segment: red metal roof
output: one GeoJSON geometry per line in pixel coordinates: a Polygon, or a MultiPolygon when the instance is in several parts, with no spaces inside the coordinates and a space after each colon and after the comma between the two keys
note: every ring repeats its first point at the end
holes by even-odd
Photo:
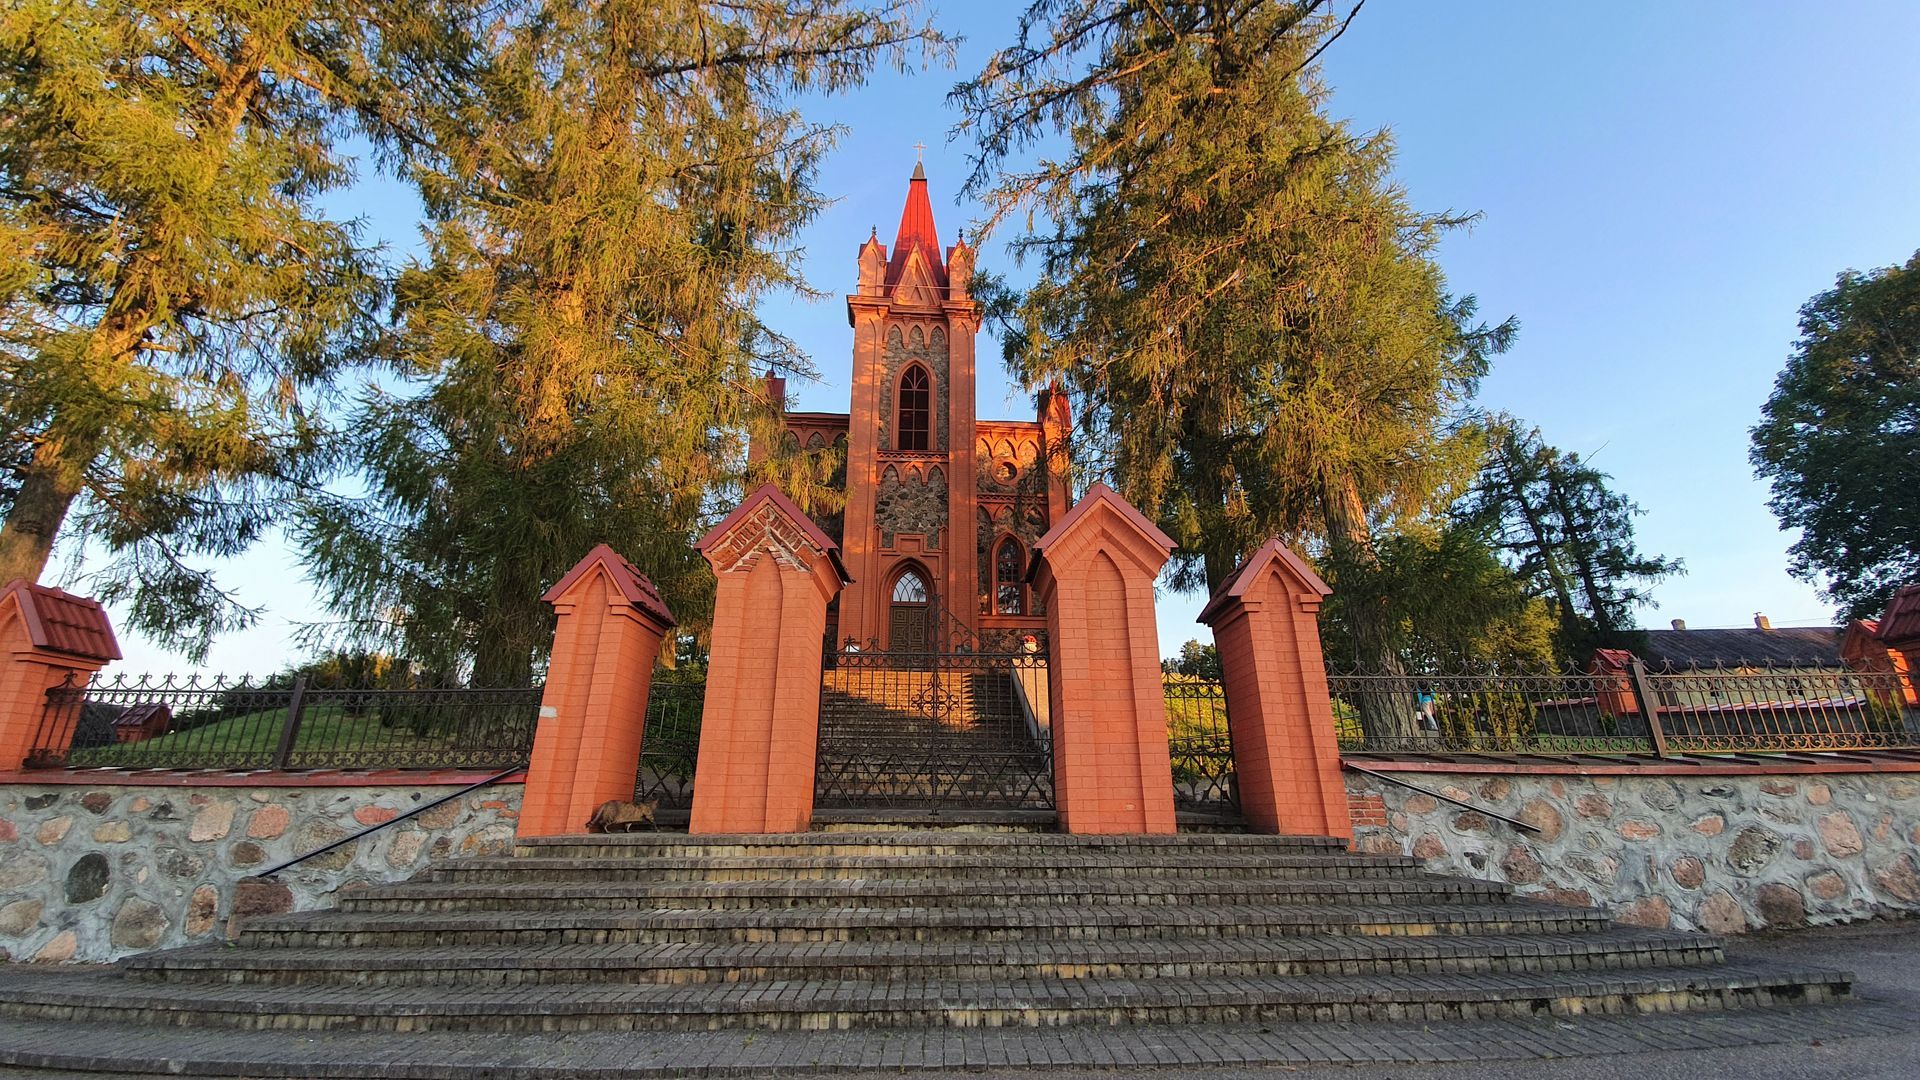
{"type": "Polygon", "coordinates": [[[108,661],[120,659],[122,655],[104,609],[97,601],[67,593],[59,589],[17,580],[0,592],[0,606],[12,597],[19,605],[23,622],[31,642],[35,647],[93,660],[108,661]]]}
{"type": "Polygon", "coordinates": [[[938,238],[923,166],[916,164],[884,282],[885,286],[891,288],[899,283],[910,253],[916,250],[920,251],[936,285],[944,290],[948,285],[948,278],[938,238]]]}
{"type": "Polygon", "coordinates": [[[653,583],[641,572],[606,544],[599,544],[542,596],[542,600],[550,603],[561,597],[583,578],[598,568],[604,569],[615,587],[629,603],[671,626],[677,623],[653,583]]]}
{"type": "Polygon", "coordinates": [[[1901,588],[1895,593],[1879,623],[1879,635],[1887,644],[1897,646],[1911,644],[1920,640],[1920,585],[1910,585],[1901,588]]]}

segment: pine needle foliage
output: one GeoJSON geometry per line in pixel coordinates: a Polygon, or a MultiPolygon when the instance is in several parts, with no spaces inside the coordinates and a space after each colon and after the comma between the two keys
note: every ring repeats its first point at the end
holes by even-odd
{"type": "Polygon", "coordinates": [[[1171,582],[1181,588],[1218,583],[1244,553],[1275,534],[1315,551],[1336,590],[1347,594],[1352,636],[1369,664],[1397,667],[1375,535],[1399,522],[1419,520],[1447,506],[1473,476],[1480,447],[1453,419],[1493,354],[1505,348],[1515,327],[1475,325],[1473,299],[1453,299],[1432,256],[1441,236],[1467,218],[1416,212],[1391,179],[1392,141],[1385,132],[1358,133],[1330,117],[1314,61],[1359,10],[1316,1],[1236,0],[1207,4],[1145,0],[1040,0],[1022,18],[1018,40],[952,94],[979,149],[969,189],[986,201],[991,225],[1024,214],[1031,233],[1012,241],[1016,256],[1038,262],[1039,281],[1017,301],[1019,332],[1007,338],[1009,366],[1030,386],[1060,377],[1076,395],[1084,462],[1157,520],[1181,546],[1171,582]],[[1052,138],[1065,152],[1024,165],[1022,155],[1052,138]]]}
{"type": "MultiPolygon", "coordinates": [[[[342,622],[315,630],[499,686],[525,682],[543,659],[553,625],[540,593],[595,544],[607,541],[654,579],[683,623],[699,626],[710,603],[711,583],[691,544],[743,479],[745,433],[775,417],[758,369],[806,370],[805,357],[757,318],[757,301],[775,290],[803,290],[793,237],[824,205],[814,175],[836,132],[805,121],[793,104],[796,95],[857,89],[876,65],[924,62],[949,48],[910,4],[759,0],[511,0],[472,15],[484,57],[469,101],[445,111],[415,169],[428,215],[426,254],[401,273],[394,292],[393,385],[368,390],[353,412],[351,465],[366,481],[361,497],[308,499],[298,528],[309,566],[342,622]]],[[[814,466],[781,454],[767,468],[814,466]]]]}
{"type": "Polygon", "coordinates": [[[204,562],[240,552],[259,536],[288,492],[316,482],[326,469],[326,432],[317,417],[333,375],[359,358],[374,332],[383,289],[374,259],[351,224],[324,214],[318,200],[350,181],[350,164],[336,148],[350,124],[399,107],[427,17],[423,4],[392,10],[353,0],[190,0],[162,5],[136,0],[15,0],[0,16],[0,405],[11,477],[0,541],[0,581],[41,576],[57,541],[108,555],[91,586],[104,600],[128,602],[133,628],[197,656],[214,633],[247,625],[256,615],[219,587],[204,562]]]}
{"type": "Polygon", "coordinates": [[[1636,607],[1651,600],[1651,586],[1685,570],[1681,561],[1640,551],[1634,535],[1634,520],[1641,508],[1610,485],[1610,477],[1576,454],[1546,444],[1537,428],[1527,428],[1509,415],[1490,418],[1490,442],[1485,467],[1461,508],[1461,520],[1472,532],[1487,537],[1534,596],[1543,597],[1555,615],[1557,645],[1565,659],[1584,662],[1595,647],[1630,647],[1636,607]]]}

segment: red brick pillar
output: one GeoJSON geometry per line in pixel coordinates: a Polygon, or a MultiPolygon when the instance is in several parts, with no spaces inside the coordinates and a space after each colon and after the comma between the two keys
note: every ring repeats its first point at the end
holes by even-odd
{"type": "Polygon", "coordinates": [[[1236,780],[1243,817],[1257,833],[1352,837],[1352,823],[1343,777],[1318,625],[1318,610],[1330,590],[1300,557],[1276,540],[1268,541],[1221,585],[1198,618],[1212,628],[1223,667],[1236,780]]]}
{"type": "Polygon", "coordinates": [[[1035,546],[1031,580],[1046,606],[1051,650],[1049,677],[1056,795],[1061,827],[1069,833],[1173,833],[1176,829],[1165,702],[1152,585],[1174,546],[1166,535],[1104,484],[1096,484],[1035,546]]]}
{"type": "Polygon", "coordinates": [[[848,581],[835,543],[771,484],[761,487],[698,544],[718,580],[690,830],[694,834],[807,831],[811,824],[827,606],[848,581]]]}
{"type": "Polygon", "coordinates": [[[517,831],[521,837],[583,832],[596,806],[609,800],[633,799],[652,672],[663,638],[675,622],[651,581],[604,543],[596,547],[541,598],[555,607],[558,620],[517,831]]]}
{"type": "Polygon", "coordinates": [[[98,602],[18,579],[0,591],[0,770],[21,769],[34,747],[62,753],[69,748],[81,713],[78,701],[65,708],[47,710],[48,690],[65,685],[84,689],[91,675],[121,654],[104,610],[98,602]]]}

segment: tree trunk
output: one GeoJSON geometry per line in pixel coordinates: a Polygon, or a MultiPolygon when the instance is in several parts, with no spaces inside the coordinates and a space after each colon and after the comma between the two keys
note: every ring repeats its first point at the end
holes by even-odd
{"type": "Polygon", "coordinates": [[[1574,563],[1595,629],[1602,635],[1610,635],[1618,629],[1613,606],[1596,578],[1596,552],[1584,523],[1580,522],[1564,485],[1560,481],[1557,468],[1550,468],[1547,475],[1549,499],[1562,520],[1573,556],[1574,563]]]}
{"type": "Polygon", "coordinates": [[[1344,603],[1362,675],[1369,676],[1356,703],[1363,731],[1369,740],[1419,740],[1422,735],[1414,719],[1418,705],[1414,687],[1393,644],[1386,597],[1379,594],[1380,561],[1373,544],[1362,498],[1353,479],[1328,472],[1322,475],[1320,493],[1335,580],[1346,598],[1344,603]]]}
{"type": "Polygon", "coordinates": [[[19,493],[0,527],[0,585],[21,579],[37,583],[49,559],[60,528],[82,486],[85,470],[94,456],[75,439],[50,436],[40,443],[25,473],[19,493]]]}

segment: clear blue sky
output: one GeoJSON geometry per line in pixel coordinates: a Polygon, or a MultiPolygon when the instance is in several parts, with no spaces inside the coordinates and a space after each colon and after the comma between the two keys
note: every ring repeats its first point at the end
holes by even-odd
{"type": "MultiPolygon", "coordinates": [[[[1783,625],[1826,623],[1831,608],[1785,571],[1787,545],[1746,462],[1747,435],[1795,336],[1796,308],[1842,270],[1902,262],[1920,246],[1920,62],[1920,5],[1898,2],[1565,4],[1372,0],[1324,61],[1335,113],[1364,128],[1391,127],[1400,146],[1398,175],[1418,207],[1482,212],[1480,223],[1446,242],[1441,259],[1455,291],[1477,293],[1487,316],[1519,316],[1520,340],[1483,386],[1481,403],[1539,424],[1550,443],[1587,455],[1646,510],[1638,529],[1645,549],[1686,560],[1688,574],[1660,585],[1643,625],[1684,617],[1692,627],[1748,625],[1757,610],[1783,625]]],[[[911,144],[923,141],[943,243],[976,211],[953,200],[965,170],[965,144],[947,144],[946,90],[1011,35],[1016,3],[945,4],[938,23],[965,38],[955,70],[881,76],[858,95],[808,104],[810,113],[847,129],[820,182],[839,202],[805,233],[808,276],[829,300],[775,303],[768,316],[812,353],[824,381],[796,389],[802,409],[845,410],[851,346],[840,299],[853,283],[855,250],[873,224],[890,239],[915,155],[911,144]]],[[[288,550],[272,542],[219,569],[224,582],[270,610],[259,629],[218,643],[209,666],[231,671],[269,671],[289,659],[288,620],[314,617],[311,599],[288,550]]],[[[342,202],[399,250],[414,244],[414,204],[404,188],[368,181],[342,202]]],[[[982,341],[979,403],[984,416],[1026,416],[997,367],[997,344],[982,341]]],[[[1198,597],[1165,596],[1160,608],[1165,651],[1204,631],[1192,623],[1198,597]]],[[[178,670],[184,662],[126,634],[127,670],[178,670]]],[[[988,246],[981,264],[1005,267],[998,245],[988,246]]]]}

